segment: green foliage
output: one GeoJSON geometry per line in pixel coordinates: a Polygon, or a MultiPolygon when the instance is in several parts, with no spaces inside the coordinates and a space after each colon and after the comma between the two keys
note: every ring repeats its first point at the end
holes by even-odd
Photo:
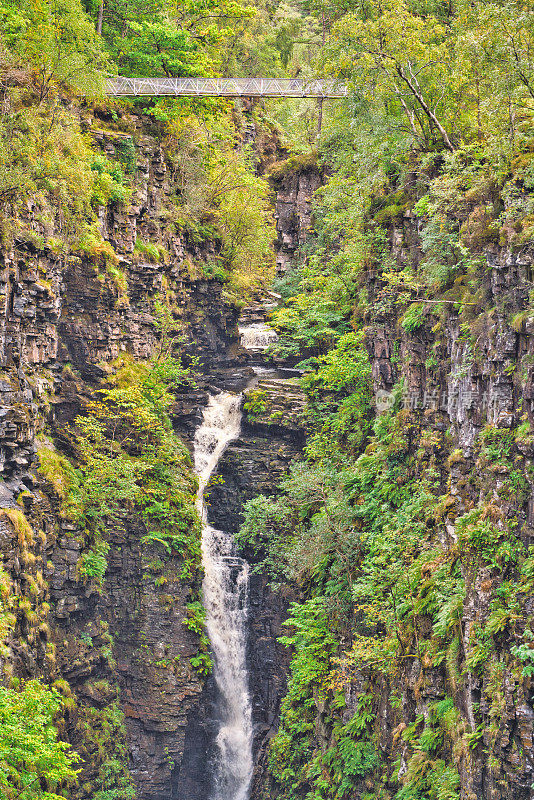
{"type": "Polygon", "coordinates": [[[304,377],[302,384],[307,396],[309,413],[317,432],[307,446],[308,456],[321,459],[326,453],[343,450],[353,453],[358,452],[369,430],[369,422],[371,395],[371,372],[367,354],[361,333],[352,332],[340,336],[335,346],[325,355],[304,363],[309,371],[304,377]]]}
{"type": "Polygon", "coordinates": [[[8,79],[5,85],[2,119],[0,125],[0,210],[9,222],[10,235],[31,236],[31,231],[21,230],[29,197],[35,205],[34,217],[45,237],[32,239],[38,250],[48,246],[59,251],[76,250],[83,239],[92,236],[102,241],[96,222],[95,206],[110,201],[126,201],[129,195],[122,171],[95,151],[81,130],[80,113],[63,99],[71,92],[100,96],[103,86],[103,72],[110,68],[100,40],[78,0],[53,0],[49,2],[6,0],[0,7],[3,35],[2,71],[16,76],[15,85],[8,79]]]}
{"type": "Polygon", "coordinates": [[[109,65],[103,50],[101,41],[83,9],[80,0],[50,0],[43,2],[36,0],[3,0],[0,10],[5,47],[12,53],[17,62],[25,67],[30,64],[40,103],[56,92],[68,90],[91,94],[100,94],[103,88],[102,73],[109,65]]]}
{"type": "Polygon", "coordinates": [[[431,216],[422,233],[422,247],[425,254],[422,267],[423,275],[432,288],[445,287],[452,275],[459,270],[463,263],[460,251],[458,234],[450,230],[450,224],[447,218],[438,214],[431,216]]]}
{"type": "Polygon", "coordinates": [[[505,464],[509,463],[512,449],[514,445],[514,432],[503,428],[496,428],[489,425],[485,427],[480,436],[482,448],[482,455],[489,461],[493,463],[505,464]]]}
{"type": "Polygon", "coordinates": [[[147,257],[150,262],[158,263],[161,259],[161,253],[157,246],[150,242],[144,242],[139,239],[137,239],[134,250],[135,254],[140,254],[147,257]]]}
{"type": "Polygon", "coordinates": [[[0,654],[4,657],[8,655],[8,650],[5,644],[8,634],[12,632],[16,621],[16,618],[13,612],[15,605],[13,594],[13,587],[11,579],[8,573],[2,568],[0,568],[0,654]]]}
{"type": "MultiPolygon", "coordinates": [[[[112,160],[95,151],[82,131],[73,93],[98,92],[102,69],[133,75],[312,75],[318,70],[348,80],[352,91],[346,102],[322,105],[323,131],[317,138],[317,105],[308,99],[266,105],[278,128],[254,110],[255,139],[262,161],[242,142],[249,118],[222,100],[134,100],[153,119],[153,129],[162,140],[175,194],[165,198],[161,216],[170,230],[193,244],[214,243],[208,265],[189,264],[191,278],[223,281],[226,298],[238,305],[264,289],[272,275],[274,230],[268,184],[261,176],[274,151],[292,141],[296,149],[270,176],[276,184],[297,171],[326,181],[313,200],[313,218],[296,263],[280,283],[283,302],[273,315],[279,337],[271,352],[303,368],[309,430],[304,461],[293,465],[277,496],[249,501],[238,541],[278,587],[290,581],[299,590],[282,643],[292,650],[291,670],[278,733],[270,743],[270,767],[280,800],[344,800],[372,796],[411,800],[457,800],[472,750],[494,764],[509,682],[532,676],[532,633],[524,624],[525,600],[534,591],[534,555],[525,549],[512,509],[529,489],[518,454],[526,432],[486,426],[479,439],[477,468],[453,496],[443,494],[447,438],[436,425],[397,409],[373,419],[370,365],[366,349],[381,341],[381,328],[396,319],[408,347],[434,314],[459,313],[460,344],[477,343],[480,325],[469,323],[484,302],[485,264],[479,253],[489,244],[524,245],[532,229],[532,22],[531,9],[515,0],[452,5],[384,0],[359,4],[307,0],[299,6],[258,2],[253,8],[232,0],[189,0],[178,7],[164,0],[85,0],[86,15],[76,0],[6,0],[0,5],[3,33],[3,116],[0,125],[0,203],[7,246],[15,237],[28,248],[77,253],[94,265],[100,280],[115,284],[120,305],[126,306],[128,285],[111,244],[103,240],[96,225],[96,206],[128,202],[137,160],[134,139],[110,132],[116,153],[112,160]],[[397,725],[392,748],[402,747],[403,761],[395,772],[379,753],[376,696],[387,699],[388,723],[397,725]],[[405,700],[407,670],[419,676],[413,690],[417,705],[429,671],[441,674],[440,696],[424,700],[424,714],[413,715],[405,700]],[[465,620],[464,603],[478,588],[488,596],[487,614],[465,620]],[[479,470],[498,475],[499,508],[479,491],[479,470]],[[466,720],[457,698],[468,696],[472,678],[485,697],[466,720]],[[35,206],[33,227],[23,230],[29,199],[35,206]],[[102,9],[102,39],[92,28],[102,9]],[[460,498],[465,514],[453,520],[460,498]]],[[[140,512],[147,529],[142,541],[154,566],[159,554],[180,556],[180,578],[198,583],[200,524],[194,506],[195,484],[187,452],[173,432],[170,415],[173,392],[192,380],[169,341],[170,315],[161,314],[161,349],[148,364],[122,359],[113,376],[100,386],[72,432],[72,464],[44,443],[40,453],[41,472],[58,497],[62,513],[74,519],[85,535],[77,575],[104,589],[109,528],[122,529],[140,512]]],[[[99,800],[133,798],[122,720],[115,698],[106,697],[106,707],[81,714],[86,759],[98,762],[98,784],[86,792],[99,800]]],[[[185,626],[200,639],[200,650],[188,663],[203,676],[211,669],[201,604],[189,603],[185,626]]],[[[12,629],[17,609],[9,579],[0,571],[0,632],[12,629]]],[[[54,797],[45,789],[9,772],[9,797],[54,797]]],[[[160,235],[153,241],[137,241],[135,253],[158,264],[169,260],[160,235]]],[[[251,394],[244,409],[253,415],[264,413],[265,398],[251,394]]],[[[20,541],[31,538],[20,515],[9,518],[20,541]]],[[[441,363],[438,346],[425,362],[436,374],[441,363]]],[[[67,749],[54,762],[72,771],[67,749]]],[[[390,362],[398,374],[404,368],[396,349],[390,362]]],[[[22,601],[18,610],[26,622],[33,608],[22,601]]],[[[110,633],[101,654],[113,660],[110,633]]],[[[58,744],[53,729],[46,745],[58,744]]],[[[112,129],[121,116],[111,110],[112,129]]],[[[156,591],[168,578],[158,574],[156,591]]],[[[525,315],[513,327],[523,330],[525,315]]]]}
{"type": "Polygon", "coordinates": [[[199,652],[197,655],[190,657],[189,662],[198,675],[202,677],[206,677],[212,672],[213,666],[213,662],[208,652],[199,652]]]}
{"type": "Polygon", "coordinates": [[[343,322],[343,317],[339,310],[337,299],[337,293],[331,298],[321,292],[316,292],[312,289],[313,281],[308,280],[302,283],[304,291],[290,301],[286,307],[274,313],[272,323],[279,335],[279,339],[270,349],[273,354],[281,358],[301,355],[303,351],[307,354],[314,354],[324,353],[332,342],[339,336],[337,329],[343,322]]]}
{"type": "Polygon", "coordinates": [[[206,613],[201,601],[195,601],[188,604],[187,609],[187,616],[183,624],[190,630],[201,636],[204,632],[204,626],[206,613]]]}
{"type": "Polygon", "coordinates": [[[133,138],[130,136],[119,138],[116,144],[116,154],[119,161],[123,166],[127,174],[131,175],[135,173],[137,163],[136,150],[133,138]]]}
{"type": "MultiPolygon", "coordinates": [[[[161,0],[152,0],[148,3],[139,1],[111,0],[104,5],[102,33],[120,73],[131,76],[178,77],[192,75],[208,75],[218,68],[233,27],[238,26],[253,15],[253,9],[233,0],[213,0],[203,4],[193,0],[183,3],[178,12],[168,3],[161,0]]],[[[93,13],[97,12],[98,4],[94,3],[93,13]]]]}
{"type": "MultiPolygon", "coordinates": [[[[117,69],[123,74],[162,76],[211,75],[225,69],[232,51],[238,48],[234,27],[247,32],[256,13],[254,7],[232,0],[210,0],[208,5],[192,0],[177,10],[165,0],[147,3],[113,0],[103,3],[85,2],[88,13],[97,20],[102,10],[100,37],[78,0],[55,0],[48,2],[6,0],[0,7],[3,31],[2,70],[16,78],[7,80],[0,131],[0,207],[14,223],[5,227],[10,236],[24,237],[40,250],[47,246],[47,239],[33,230],[17,231],[29,196],[37,203],[35,215],[39,228],[52,233],[49,246],[86,254],[97,267],[104,265],[119,290],[119,302],[127,303],[127,286],[111,246],[102,238],[95,213],[97,206],[128,201],[137,160],[133,136],[106,130],[115,145],[113,162],[96,151],[81,131],[79,109],[63,101],[69,93],[92,95],[102,93],[104,76],[117,69]]],[[[239,124],[227,104],[215,99],[195,103],[164,99],[148,104],[165,140],[167,158],[178,163],[177,196],[167,198],[165,212],[179,227],[217,239],[217,262],[208,274],[228,281],[227,296],[234,302],[241,302],[270,279],[274,263],[271,244],[275,237],[268,182],[256,175],[255,157],[244,147],[235,148],[239,124]]],[[[155,261],[167,260],[161,246],[146,241],[135,248],[155,261]]]]}
{"type": "Polygon", "coordinates": [[[373,698],[371,694],[361,694],[355,713],[346,725],[335,725],[333,730],[334,742],[327,750],[316,757],[309,770],[309,778],[314,779],[315,790],[306,795],[307,800],[326,800],[331,797],[337,800],[350,800],[361,779],[373,772],[378,764],[378,756],[373,743],[365,738],[369,727],[375,718],[372,708],[373,698]]]}
{"type": "Polygon", "coordinates": [[[513,525],[493,522],[488,518],[487,510],[483,508],[477,508],[458,518],[456,525],[459,543],[466,548],[470,548],[495,570],[503,572],[512,565],[517,564],[523,547],[518,540],[513,525]]]}
{"type": "Polygon", "coordinates": [[[226,281],[225,294],[232,302],[243,304],[246,297],[266,286],[272,277],[274,262],[272,244],[276,235],[272,213],[270,191],[267,182],[255,174],[255,156],[248,147],[235,148],[236,134],[235,123],[228,112],[196,117],[189,113],[176,113],[169,122],[169,156],[177,171],[178,197],[181,204],[182,225],[194,239],[210,238],[218,241],[220,252],[216,260],[202,269],[226,281]]]}
{"type": "Polygon", "coordinates": [[[450,766],[442,759],[430,759],[423,752],[418,752],[409,760],[403,788],[395,796],[395,800],[419,800],[424,797],[430,800],[459,800],[459,790],[460,780],[457,770],[450,766]]]}
{"type": "Polygon", "coordinates": [[[248,418],[252,420],[262,415],[267,409],[267,402],[266,404],[267,397],[265,392],[261,390],[254,390],[247,393],[245,402],[242,406],[247,413],[248,418]]]}
{"type": "Polygon", "coordinates": [[[209,675],[212,669],[213,665],[211,657],[209,653],[210,643],[205,628],[205,623],[206,613],[205,609],[200,601],[192,601],[187,606],[187,616],[184,620],[184,625],[199,637],[199,652],[194,656],[189,659],[191,665],[201,677],[209,675]]]}
{"type": "Polygon", "coordinates": [[[288,690],[282,704],[282,717],[279,731],[271,743],[269,764],[273,775],[282,788],[281,798],[291,800],[300,796],[299,789],[307,782],[307,775],[315,756],[313,738],[315,723],[316,703],[325,698],[328,693],[327,680],[332,658],[336,649],[336,640],[326,618],[324,598],[316,597],[302,604],[292,604],[286,625],[292,626],[293,632],[279,640],[284,644],[294,648],[294,653],[288,690]]]}
{"type": "Polygon", "coordinates": [[[46,228],[50,229],[52,220],[59,216],[56,232],[73,249],[77,249],[82,238],[93,235],[102,241],[102,237],[96,233],[96,218],[92,203],[104,204],[109,200],[125,200],[129,193],[121,177],[108,162],[99,158],[81,133],[79,122],[72,113],[48,100],[37,106],[26,107],[27,99],[18,100],[14,97],[7,113],[3,115],[0,125],[0,203],[12,201],[18,209],[30,196],[39,200],[41,218],[46,222],[46,228]]]}
{"type": "Polygon", "coordinates": [[[534,634],[527,628],[524,633],[524,637],[527,641],[518,646],[511,646],[511,653],[519,659],[524,665],[522,672],[522,676],[526,678],[530,677],[534,675],[534,649],[532,646],[532,642],[534,639],[534,634]]]}
{"type": "MultiPolygon", "coordinates": [[[[433,530],[440,513],[440,502],[422,476],[412,454],[418,451],[404,411],[377,417],[365,451],[350,458],[344,438],[327,437],[330,444],[337,441],[337,448],[307,449],[312,462],[295,468],[279,499],[257,499],[248,505],[240,540],[254,547],[264,566],[281,579],[285,573],[305,587],[311,598],[292,610],[290,622],[297,627],[294,635],[280,640],[294,651],[287,698],[282,708],[282,725],[271,746],[271,771],[283,798],[347,798],[379,764],[366,724],[346,721],[347,730],[335,721],[336,693],[353,675],[361,676],[363,669],[394,683],[405,659],[418,659],[421,664],[435,667],[442,664],[451,693],[456,692],[463,679],[460,643],[466,586],[456,554],[436,546],[433,530]],[[314,721],[319,711],[330,707],[332,745],[321,753],[316,742],[314,721]],[[317,629],[327,645],[320,655],[312,646],[317,629]],[[348,650],[341,645],[349,630],[352,644],[348,650]],[[328,467],[332,460],[343,469],[328,467]]],[[[460,738],[458,712],[449,696],[435,703],[424,725],[423,717],[405,730],[402,737],[410,746],[407,770],[399,781],[396,799],[407,800],[424,797],[457,800],[460,782],[457,765],[450,755],[451,742],[460,738]]],[[[493,570],[506,570],[519,561],[519,550],[504,545],[513,540],[513,527],[494,526],[481,507],[465,514],[457,523],[458,544],[475,558],[484,557],[493,570]]],[[[505,634],[520,618],[517,587],[505,580],[495,594],[485,626],[473,626],[464,668],[478,672],[486,668],[496,638],[505,634]]],[[[332,372],[327,358],[324,387],[317,385],[317,399],[326,387],[351,385],[350,371],[332,372]]],[[[495,456],[500,458],[510,443],[499,435],[495,456]]],[[[529,646],[519,646],[513,653],[527,664],[529,646]]],[[[485,444],[494,447],[493,434],[485,444]]]]}
{"type": "Polygon", "coordinates": [[[371,2],[363,9],[338,7],[339,19],[336,23],[324,59],[329,69],[339,74],[349,75],[360,102],[355,106],[359,116],[365,125],[371,98],[380,97],[383,113],[377,115],[395,135],[395,145],[405,146],[409,142],[419,148],[452,151],[462,142],[498,140],[503,148],[510,121],[499,107],[499,98],[507,97],[514,106],[521,107],[532,98],[532,67],[529,57],[532,27],[522,6],[512,0],[497,8],[481,0],[470,7],[459,6],[448,16],[440,5],[371,2]]]}
{"type": "Polygon", "coordinates": [[[290,275],[285,279],[292,282],[284,292],[285,304],[273,313],[273,324],[279,334],[279,341],[270,349],[278,356],[316,356],[326,353],[342,334],[351,331],[347,321],[352,309],[352,296],[356,288],[355,279],[360,275],[365,257],[365,239],[361,231],[362,203],[354,181],[335,178],[317,194],[314,206],[315,216],[314,225],[316,237],[309,233],[308,252],[302,251],[307,257],[305,263],[298,266],[294,276],[290,275]]]}
{"type": "Polygon", "coordinates": [[[86,579],[93,579],[97,586],[101,587],[107,570],[107,561],[106,557],[109,551],[109,544],[104,541],[100,540],[95,542],[93,547],[81,555],[78,567],[78,571],[81,576],[86,579]]]}
{"type": "Polygon", "coordinates": [[[135,363],[126,358],[116,365],[116,374],[108,380],[108,388],[99,389],[87,415],[76,419],[75,445],[78,461],[75,469],[68,465],[63,474],[56,472],[65,465],[61,457],[54,459],[46,449],[44,464],[54,462],[54,480],[63,493],[64,511],[85,528],[90,547],[80,557],[78,568],[80,577],[91,580],[101,589],[105,575],[108,546],[105,538],[108,525],[123,527],[134,509],[141,511],[147,528],[143,543],[163,548],[167,553],[180,555],[182,561],[181,578],[193,578],[200,563],[200,525],[194,504],[196,482],[192,474],[189,453],[173,431],[167,411],[173,400],[172,390],[191,381],[190,371],[171,352],[174,343],[163,332],[160,352],[148,363],[135,363]]]}
{"type": "Polygon", "coordinates": [[[257,565],[254,569],[268,575],[273,585],[290,576],[290,568],[288,562],[288,554],[291,549],[291,542],[294,536],[295,520],[295,515],[288,501],[284,499],[267,498],[261,495],[248,501],[244,507],[245,520],[236,537],[238,544],[245,548],[251,548],[257,565]]]}
{"type": "Polygon", "coordinates": [[[125,175],[121,165],[111,161],[101,154],[96,154],[91,161],[91,169],[99,176],[94,178],[92,202],[96,203],[100,205],[104,205],[108,202],[125,202],[129,196],[129,192],[128,188],[125,184],[125,175]]]}
{"type": "Polygon", "coordinates": [[[254,173],[250,155],[245,151],[237,154],[226,153],[224,158],[213,164],[209,176],[209,184],[212,190],[212,202],[215,208],[215,217],[223,246],[222,253],[225,264],[232,273],[227,292],[238,299],[271,277],[274,264],[272,246],[275,235],[268,185],[265,180],[258,178],[254,173]]]}
{"type": "Polygon", "coordinates": [[[136,794],[134,785],[128,769],[128,750],[126,729],[124,723],[124,715],[119,706],[115,689],[105,681],[99,681],[90,687],[106,700],[106,705],[101,708],[80,705],[77,723],[77,729],[82,738],[81,754],[87,762],[92,776],[94,767],[97,766],[97,775],[91,787],[93,800],[134,800],[136,794]]]}
{"type": "Polygon", "coordinates": [[[79,759],[67,743],[58,740],[58,733],[54,721],[62,706],[62,698],[56,690],[51,690],[35,680],[24,683],[17,689],[0,688],[0,791],[7,800],[58,800],[66,796],[67,787],[76,781],[77,773],[75,766],[79,759]]]}
{"type": "Polygon", "coordinates": [[[425,323],[425,312],[423,304],[412,304],[403,316],[401,323],[402,326],[408,333],[412,333],[422,327],[425,323]]]}

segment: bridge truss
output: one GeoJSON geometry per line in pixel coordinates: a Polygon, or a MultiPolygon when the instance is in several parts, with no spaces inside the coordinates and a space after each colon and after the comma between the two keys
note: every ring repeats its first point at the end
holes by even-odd
{"type": "Polygon", "coordinates": [[[325,79],[305,80],[301,79],[235,78],[136,78],[118,77],[107,80],[107,94],[111,96],[182,96],[201,97],[205,96],[224,97],[282,97],[341,98],[347,96],[347,86],[337,81],[325,79]]]}

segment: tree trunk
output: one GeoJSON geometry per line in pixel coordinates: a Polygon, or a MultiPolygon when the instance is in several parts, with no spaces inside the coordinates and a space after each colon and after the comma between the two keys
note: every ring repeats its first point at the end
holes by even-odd
{"type": "MultiPolygon", "coordinates": [[[[318,136],[321,132],[323,115],[323,102],[324,98],[319,98],[318,103],[319,114],[318,115],[318,136]]],[[[322,47],[324,51],[326,39],[326,22],[324,12],[323,10],[321,14],[322,26],[322,47]]]]}
{"type": "Polygon", "coordinates": [[[99,35],[102,35],[103,16],[104,8],[104,0],[100,0],[98,11],[96,30],[99,35]]]}
{"type": "Polygon", "coordinates": [[[323,103],[324,97],[323,99],[322,97],[318,99],[318,111],[319,109],[318,118],[318,134],[322,133],[321,132],[322,125],[323,111],[323,103]]]}
{"type": "Polygon", "coordinates": [[[450,139],[444,127],[438,119],[435,113],[429,106],[424,98],[423,94],[415,78],[410,79],[401,65],[397,65],[396,69],[398,76],[404,81],[431,122],[436,126],[447,149],[453,152],[455,148],[450,139]]]}

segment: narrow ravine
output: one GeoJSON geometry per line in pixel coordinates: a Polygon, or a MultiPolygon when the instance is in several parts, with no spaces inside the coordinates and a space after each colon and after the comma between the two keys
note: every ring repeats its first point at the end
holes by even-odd
{"type": "Polygon", "coordinates": [[[236,556],[234,539],[231,533],[217,530],[209,525],[204,491],[228,443],[239,436],[241,421],[241,395],[221,392],[211,396],[203,414],[203,420],[195,435],[194,446],[194,463],[199,482],[197,505],[203,523],[202,538],[202,550],[205,575],[203,583],[203,599],[206,611],[206,629],[211,642],[214,660],[214,677],[217,688],[217,717],[216,754],[213,765],[212,794],[205,800],[247,800],[253,771],[252,739],[252,713],[246,660],[248,587],[249,569],[247,562],[236,556]]]}

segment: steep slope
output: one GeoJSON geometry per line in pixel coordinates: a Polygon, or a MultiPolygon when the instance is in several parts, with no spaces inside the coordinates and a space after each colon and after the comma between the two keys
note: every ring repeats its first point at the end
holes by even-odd
{"type": "Polygon", "coordinates": [[[411,174],[372,199],[364,215],[358,269],[342,235],[332,250],[323,250],[329,213],[350,214],[350,204],[337,206],[341,178],[316,201],[316,239],[286,277],[286,305],[274,315],[279,353],[305,359],[307,459],[282,486],[283,496],[249,503],[241,536],[277,584],[301,587],[299,601],[292,606],[284,642],[293,654],[287,694],[282,704],[281,727],[270,746],[271,781],[257,797],[304,798],[529,798],[533,779],[532,608],[532,536],[530,310],[533,252],[529,234],[528,199],[520,175],[497,187],[483,165],[473,180],[468,160],[458,172],[445,169],[411,182],[411,174]]]}
{"type": "MultiPolygon", "coordinates": [[[[129,791],[129,773],[141,798],[159,797],[170,790],[174,765],[180,763],[188,714],[202,689],[202,667],[192,667],[199,655],[201,623],[190,617],[200,587],[198,532],[192,508],[188,510],[187,493],[194,494],[195,484],[186,450],[177,456],[183,476],[184,500],[175,497],[163,513],[180,515],[191,530],[190,556],[167,534],[150,532],[164,524],[124,495],[124,509],[111,511],[123,488],[106,469],[120,470],[120,463],[93,432],[76,424],[79,415],[99,422],[106,437],[115,426],[131,458],[139,457],[127,431],[129,415],[154,411],[134,406],[141,366],[151,358],[156,390],[167,391],[166,380],[174,393],[163,413],[172,416],[177,430],[190,442],[207,396],[204,381],[225,380],[246,357],[238,346],[237,309],[222,298],[223,282],[191,274],[193,261],[206,263],[217,254],[218,242],[195,244],[165,224],[164,211],[172,186],[165,154],[156,140],[141,134],[135,152],[134,196],[131,206],[111,205],[101,213],[102,231],[118,256],[115,271],[106,271],[104,257],[63,257],[37,242],[15,240],[2,253],[4,296],[3,351],[2,522],[2,549],[7,585],[6,609],[11,608],[16,618],[6,641],[3,668],[19,678],[38,677],[54,683],[71,698],[64,720],[65,733],[84,759],[80,796],[88,797],[98,790],[129,791]],[[77,479],[64,455],[93,467],[83,473],[95,491],[110,491],[110,497],[90,513],[103,515],[104,539],[92,532],[94,519],[77,513],[71,480],[77,479]],[[165,349],[176,353],[175,336],[179,335],[185,364],[200,356],[203,374],[192,383],[185,365],[174,379],[165,349]],[[168,254],[163,262],[144,260],[136,246],[140,241],[163,247],[168,254]],[[169,310],[160,311],[159,297],[169,310]],[[121,398],[121,386],[131,393],[121,398]]],[[[113,158],[118,137],[101,133],[97,135],[108,158],[113,158]]],[[[39,236],[42,224],[30,213],[24,223],[39,236]]],[[[131,423],[142,438],[147,420],[132,417],[131,423]]],[[[157,476],[151,496],[158,501],[157,476]]],[[[178,447],[178,438],[164,445],[178,447]]]]}

